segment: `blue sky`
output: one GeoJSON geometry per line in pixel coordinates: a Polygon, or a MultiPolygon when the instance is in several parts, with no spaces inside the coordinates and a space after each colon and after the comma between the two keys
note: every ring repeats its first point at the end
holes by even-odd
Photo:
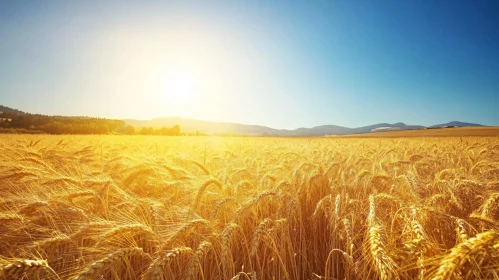
{"type": "Polygon", "coordinates": [[[149,119],[154,117],[176,115],[201,119],[266,125],[278,128],[292,128],[331,124],[355,127],[381,122],[402,122],[413,124],[430,125],[454,120],[499,125],[499,9],[499,1],[393,1],[46,1],[0,1],[0,104],[30,112],[54,115],[81,115],[99,117],[149,119]]]}

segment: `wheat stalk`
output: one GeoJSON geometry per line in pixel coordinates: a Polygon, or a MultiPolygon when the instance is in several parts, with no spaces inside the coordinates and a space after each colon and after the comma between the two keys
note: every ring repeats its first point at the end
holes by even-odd
{"type": "Polygon", "coordinates": [[[95,262],[88,267],[75,277],[75,280],[94,279],[98,272],[105,268],[122,259],[127,257],[144,254],[142,248],[126,248],[124,249],[120,249],[110,254],[106,257],[95,262]]]}
{"type": "Polygon", "coordinates": [[[144,279],[151,280],[159,280],[164,279],[164,268],[169,265],[169,263],[175,260],[178,256],[186,254],[192,254],[192,249],[188,247],[179,247],[171,250],[166,251],[159,257],[154,260],[142,275],[140,279],[146,280],[144,279]]]}
{"type": "Polygon", "coordinates": [[[251,244],[251,248],[250,255],[253,256],[257,253],[258,247],[260,243],[262,236],[265,232],[274,222],[273,220],[269,218],[265,218],[264,220],[260,222],[253,236],[253,239],[251,244]]]}
{"type": "Polygon", "coordinates": [[[151,229],[142,224],[130,224],[126,225],[122,225],[109,230],[100,236],[100,239],[95,246],[97,247],[101,246],[102,243],[108,242],[112,239],[117,236],[120,236],[128,233],[134,235],[143,234],[148,235],[153,237],[153,240],[155,240],[155,235],[151,230],[151,229]]]}
{"type": "Polygon", "coordinates": [[[210,249],[212,249],[212,245],[211,243],[207,241],[203,241],[199,245],[190,261],[189,261],[186,279],[193,279],[197,277],[198,272],[201,267],[201,262],[205,256],[206,256],[210,249]]]}
{"type": "Polygon", "coordinates": [[[216,185],[220,189],[222,189],[222,185],[218,180],[214,179],[211,179],[202,184],[198,191],[197,195],[193,203],[193,209],[197,209],[199,203],[202,197],[202,196],[207,188],[209,186],[212,184],[216,185]]]}
{"type": "MultiPolygon", "coordinates": [[[[480,272],[482,263],[486,260],[494,261],[497,268],[499,254],[497,254],[499,247],[499,234],[494,231],[488,231],[486,232],[480,233],[475,237],[466,240],[460,243],[451,249],[450,253],[443,257],[436,273],[432,279],[437,280],[444,279],[476,277],[478,275],[482,275],[480,272]]],[[[490,271],[490,273],[497,275],[494,271],[490,271]]]]}
{"type": "Polygon", "coordinates": [[[0,213],[0,223],[2,224],[7,223],[13,221],[21,221],[23,220],[23,216],[22,215],[7,213],[0,213]]]}

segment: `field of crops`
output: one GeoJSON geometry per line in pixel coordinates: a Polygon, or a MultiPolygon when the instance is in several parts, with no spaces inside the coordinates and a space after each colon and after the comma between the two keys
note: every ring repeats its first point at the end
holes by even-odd
{"type": "Polygon", "coordinates": [[[495,126],[488,126],[486,127],[466,127],[448,128],[426,129],[409,130],[391,131],[369,133],[348,135],[342,136],[348,138],[384,138],[395,137],[399,138],[401,137],[405,138],[412,137],[462,137],[466,136],[481,137],[499,137],[499,127],[495,126]]]}
{"type": "Polygon", "coordinates": [[[0,279],[201,279],[499,279],[499,139],[494,137],[417,138],[397,139],[314,138],[308,139],[127,136],[50,136],[0,135],[0,279]]]}

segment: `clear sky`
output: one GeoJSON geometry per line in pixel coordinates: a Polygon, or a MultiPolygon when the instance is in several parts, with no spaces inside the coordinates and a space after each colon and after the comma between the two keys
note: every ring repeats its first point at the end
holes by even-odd
{"type": "Polygon", "coordinates": [[[180,116],[201,119],[266,125],[278,128],[292,128],[331,124],[355,127],[381,122],[404,122],[410,124],[430,125],[456,120],[499,126],[499,1],[398,1],[159,1],[86,1],[0,1],[0,104],[33,113],[52,115],[81,115],[98,117],[147,119],[163,116],[180,116]]]}

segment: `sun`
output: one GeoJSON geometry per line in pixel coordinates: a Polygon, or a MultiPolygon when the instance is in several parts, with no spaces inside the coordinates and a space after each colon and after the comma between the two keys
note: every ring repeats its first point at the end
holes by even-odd
{"type": "Polygon", "coordinates": [[[174,72],[166,73],[162,79],[162,94],[165,101],[171,104],[178,105],[185,105],[192,101],[198,97],[198,89],[197,85],[196,80],[193,75],[189,75],[189,73],[180,71],[174,72]]]}

